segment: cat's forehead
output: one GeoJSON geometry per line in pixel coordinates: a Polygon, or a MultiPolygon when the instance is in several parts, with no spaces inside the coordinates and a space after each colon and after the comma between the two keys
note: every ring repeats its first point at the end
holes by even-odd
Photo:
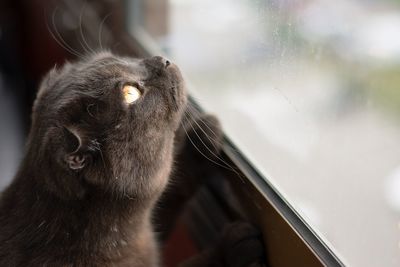
{"type": "Polygon", "coordinates": [[[142,65],[142,60],[133,58],[122,57],[116,56],[110,53],[106,52],[102,52],[97,54],[92,55],[88,60],[84,60],[75,65],[75,69],[77,74],[81,74],[82,76],[89,75],[99,75],[110,76],[116,78],[123,76],[135,77],[142,77],[147,75],[147,71],[143,64],[142,65]]]}
{"type": "Polygon", "coordinates": [[[117,64],[124,65],[139,64],[139,59],[122,57],[109,53],[107,53],[101,52],[103,53],[98,53],[93,55],[87,60],[86,61],[87,64],[117,64]]]}

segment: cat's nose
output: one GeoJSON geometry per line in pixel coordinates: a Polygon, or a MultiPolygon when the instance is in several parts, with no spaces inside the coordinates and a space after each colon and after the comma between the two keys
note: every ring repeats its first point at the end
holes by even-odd
{"type": "Polygon", "coordinates": [[[162,68],[166,68],[171,65],[171,62],[167,59],[161,56],[155,56],[146,60],[148,64],[154,67],[162,68]]]}

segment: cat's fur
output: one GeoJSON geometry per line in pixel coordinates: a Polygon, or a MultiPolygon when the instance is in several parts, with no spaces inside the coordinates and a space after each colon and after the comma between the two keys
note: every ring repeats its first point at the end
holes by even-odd
{"type": "Polygon", "coordinates": [[[152,210],[167,184],[172,167],[177,132],[187,103],[185,86],[178,68],[163,58],[135,59],[119,57],[107,52],[102,52],[85,60],[74,63],[69,63],[58,69],[53,69],[42,82],[33,109],[31,130],[28,139],[26,155],[13,182],[2,194],[0,205],[0,266],[120,266],[151,267],[160,265],[157,244],[155,240],[151,223],[152,210]],[[124,102],[121,89],[125,84],[133,84],[143,91],[142,98],[129,106],[124,102]]]}

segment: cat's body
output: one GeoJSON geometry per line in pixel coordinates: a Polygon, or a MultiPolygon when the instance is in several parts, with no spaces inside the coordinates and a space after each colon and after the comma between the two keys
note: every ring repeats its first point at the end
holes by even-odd
{"type": "Polygon", "coordinates": [[[32,123],[25,157],[13,182],[3,193],[0,202],[0,266],[83,266],[114,266],[153,267],[160,266],[159,252],[151,221],[154,206],[167,185],[176,152],[177,133],[187,101],[184,83],[177,67],[161,57],[140,60],[118,57],[108,53],[99,53],[89,59],[52,70],[43,81],[33,108],[32,123]],[[140,90],[140,98],[132,103],[126,101],[123,90],[127,85],[140,90]]]}
{"type": "Polygon", "coordinates": [[[152,208],[166,186],[172,165],[174,133],[178,127],[186,101],[185,89],[178,69],[160,57],[143,60],[119,58],[108,53],[101,53],[86,61],[67,65],[59,70],[53,70],[43,82],[34,106],[33,121],[27,147],[27,153],[15,179],[3,194],[0,204],[0,266],[158,266],[158,251],[151,224],[152,208]],[[122,88],[126,84],[133,84],[143,90],[141,99],[132,104],[124,103],[122,88]]]}
{"type": "Polygon", "coordinates": [[[32,194],[16,195],[17,193],[7,191],[4,201],[7,205],[1,205],[1,243],[0,266],[139,266],[157,266],[158,256],[158,250],[154,238],[150,221],[150,207],[140,206],[133,200],[117,200],[110,196],[106,196],[93,192],[88,192],[90,198],[79,201],[64,202],[40,190],[38,186],[25,181],[23,185],[15,186],[15,190],[22,192],[32,192],[32,194]],[[15,204],[10,201],[17,201],[15,204]]]}

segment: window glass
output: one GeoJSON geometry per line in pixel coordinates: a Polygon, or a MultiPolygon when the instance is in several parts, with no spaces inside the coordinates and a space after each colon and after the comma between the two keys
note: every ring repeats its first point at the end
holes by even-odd
{"type": "Polygon", "coordinates": [[[400,266],[400,2],[392,0],[284,0],[218,0],[181,0],[159,1],[132,1],[130,12],[138,14],[130,25],[132,34],[139,33],[148,43],[160,47],[180,66],[190,83],[191,93],[204,109],[218,115],[227,134],[241,151],[298,212],[345,264],[365,267],[388,266],[400,266]]]}

